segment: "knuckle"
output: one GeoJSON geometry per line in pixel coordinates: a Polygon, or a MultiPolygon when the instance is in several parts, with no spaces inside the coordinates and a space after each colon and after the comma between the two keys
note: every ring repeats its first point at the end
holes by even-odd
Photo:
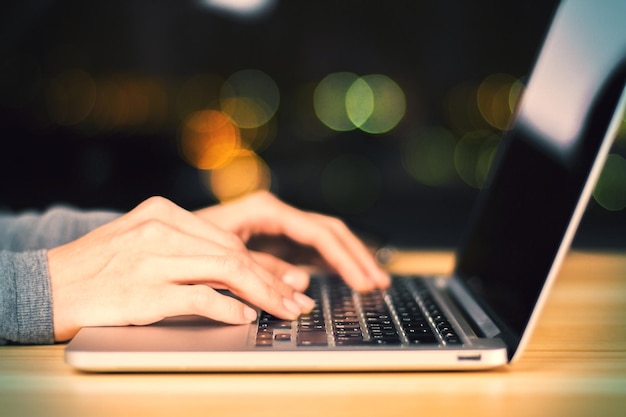
{"type": "Polygon", "coordinates": [[[194,286],[194,290],[189,292],[186,300],[189,311],[195,313],[204,313],[207,309],[207,307],[211,305],[213,297],[212,291],[208,288],[203,286],[194,286]]]}
{"type": "Polygon", "coordinates": [[[247,248],[245,244],[242,240],[241,238],[234,234],[230,234],[228,237],[229,243],[234,250],[244,253],[247,252],[247,248]]]}
{"type": "Polygon", "coordinates": [[[170,229],[168,225],[162,221],[158,219],[154,218],[150,218],[139,223],[137,227],[133,229],[134,236],[131,238],[139,240],[152,240],[160,238],[170,229]]]}
{"type": "Polygon", "coordinates": [[[340,219],[335,217],[326,217],[326,221],[329,226],[330,229],[336,231],[344,231],[348,230],[348,228],[346,224],[340,219]]]}
{"type": "Polygon", "coordinates": [[[275,207],[281,203],[279,199],[273,194],[266,190],[261,190],[257,191],[249,195],[249,202],[256,207],[269,208],[275,207]]]}
{"type": "Polygon", "coordinates": [[[159,196],[152,196],[141,203],[135,210],[137,212],[141,215],[153,218],[168,214],[173,209],[174,205],[171,201],[163,197],[159,196]]]}
{"type": "Polygon", "coordinates": [[[233,251],[219,258],[221,263],[221,266],[230,280],[229,284],[240,289],[257,287],[255,283],[263,281],[258,277],[257,272],[258,272],[257,265],[253,259],[245,253],[237,252],[233,251]]]}
{"type": "Polygon", "coordinates": [[[258,190],[249,195],[253,198],[264,200],[277,200],[277,199],[273,194],[266,190],[258,190]]]}
{"type": "Polygon", "coordinates": [[[324,242],[328,242],[335,241],[338,236],[345,234],[348,229],[344,222],[337,218],[315,213],[310,213],[314,223],[318,224],[321,227],[316,227],[311,234],[310,237],[311,242],[317,244],[324,244],[324,242]]]}
{"type": "Polygon", "coordinates": [[[254,262],[246,253],[242,252],[235,252],[231,257],[235,266],[237,271],[243,275],[247,275],[247,272],[252,271],[254,264],[254,262]]]}
{"type": "Polygon", "coordinates": [[[152,196],[145,200],[146,205],[152,207],[156,207],[158,208],[172,204],[169,200],[164,197],[160,196],[152,196]]]}
{"type": "Polygon", "coordinates": [[[239,274],[245,271],[248,268],[247,259],[238,252],[231,252],[219,258],[219,260],[225,270],[235,274],[239,274]]]}

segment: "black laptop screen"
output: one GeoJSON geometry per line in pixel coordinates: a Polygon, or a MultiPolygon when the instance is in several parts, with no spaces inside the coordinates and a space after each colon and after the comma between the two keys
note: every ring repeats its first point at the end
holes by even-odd
{"type": "Polygon", "coordinates": [[[625,84],[626,42],[626,28],[616,17],[626,15],[626,6],[607,1],[601,5],[588,2],[566,2],[559,9],[528,83],[514,127],[503,139],[488,184],[481,195],[468,233],[457,255],[457,274],[493,317],[514,346],[519,342],[560,247],[608,129],[625,84]]]}

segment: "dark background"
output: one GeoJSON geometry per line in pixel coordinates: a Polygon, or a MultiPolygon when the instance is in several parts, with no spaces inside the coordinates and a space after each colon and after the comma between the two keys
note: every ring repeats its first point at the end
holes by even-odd
{"type": "MultiPolygon", "coordinates": [[[[192,0],[27,1],[3,1],[0,27],[0,205],[10,210],[41,209],[59,202],[83,208],[107,208],[126,211],[151,195],[163,195],[189,210],[217,202],[215,196],[199,179],[198,170],[186,162],[178,150],[182,115],[177,113],[176,98],[185,81],[197,74],[215,74],[224,78],[241,69],[259,69],[271,76],[279,88],[282,102],[272,123],[272,142],[257,152],[271,170],[273,191],[286,201],[300,207],[342,216],[354,227],[400,245],[447,248],[457,242],[478,190],[455,177],[437,186],[416,182],[401,165],[407,142],[415,130],[434,127],[445,127],[457,141],[473,129],[500,136],[501,132],[485,123],[472,126],[453,125],[448,117],[447,100],[461,86],[476,86],[491,74],[506,73],[522,81],[529,72],[557,3],[553,0],[503,2],[494,0],[400,1],[279,1],[264,15],[249,20],[216,11],[192,0]],[[333,132],[299,110],[301,101],[312,101],[312,87],[327,75],[341,70],[363,75],[375,73],[387,75],[400,85],[406,97],[406,115],[395,130],[375,136],[361,131],[333,132]],[[77,69],[97,80],[124,80],[154,87],[153,113],[141,122],[98,127],[85,121],[63,126],[50,119],[48,96],[51,82],[63,72],[77,69]],[[325,196],[321,182],[331,161],[354,155],[366,158],[377,186],[370,204],[347,207],[335,204],[325,196]]],[[[626,210],[608,211],[593,200],[588,209],[574,244],[579,247],[616,248],[626,246],[626,210]]],[[[339,169],[334,171],[347,196],[373,184],[368,172],[354,176],[339,169]]],[[[624,154],[624,138],[620,136],[613,152],[624,154]]]]}

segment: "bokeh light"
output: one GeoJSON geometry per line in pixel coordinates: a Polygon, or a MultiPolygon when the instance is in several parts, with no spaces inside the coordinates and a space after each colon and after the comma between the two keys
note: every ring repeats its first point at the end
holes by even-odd
{"type": "Polygon", "coordinates": [[[382,176],[378,167],[370,160],[362,155],[350,154],[342,154],[331,160],[325,167],[321,176],[321,187],[324,200],[335,210],[343,214],[357,214],[363,212],[369,208],[380,198],[382,187],[382,176]]]}
{"type": "Polygon", "coordinates": [[[496,73],[488,76],[478,84],[467,82],[457,85],[450,90],[445,100],[445,109],[452,129],[459,133],[460,135],[477,130],[494,128],[501,131],[508,130],[524,88],[523,83],[511,75],[502,73],[496,73]]]}
{"type": "Polygon", "coordinates": [[[263,16],[268,13],[274,8],[278,1],[276,0],[201,0],[199,4],[209,8],[228,13],[231,15],[244,18],[254,18],[263,16]]]}
{"type": "Polygon", "coordinates": [[[155,132],[169,120],[169,101],[168,94],[159,80],[120,74],[104,76],[97,78],[80,69],[71,69],[62,72],[49,81],[45,94],[47,114],[52,122],[62,126],[70,126],[84,132],[97,133],[130,130],[140,130],[144,132],[155,132]]]}
{"type": "Polygon", "coordinates": [[[406,101],[404,92],[394,80],[382,74],[373,74],[360,77],[353,73],[347,72],[331,73],[321,80],[314,92],[313,102],[316,115],[329,128],[336,131],[349,131],[358,128],[367,133],[376,134],[386,133],[396,127],[404,116],[406,109],[406,101]]]}
{"type": "Polygon", "coordinates": [[[602,207],[611,211],[619,211],[626,208],[626,159],[620,155],[611,152],[608,156],[597,184],[594,189],[593,196],[596,202],[602,207]]]}
{"type": "Polygon", "coordinates": [[[518,98],[521,91],[518,80],[509,74],[496,73],[487,77],[482,81],[477,90],[476,96],[478,108],[483,118],[493,127],[500,130],[507,130],[518,98]]]}
{"type": "Polygon", "coordinates": [[[97,80],[97,92],[96,101],[91,115],[89,119],[95,127],[101,130],[118,130],[130,128],[151,129],[155,130],[166,122],[169,110],[167,94],[160,83],[154,80],[121,75],[117,75],[97,80]]]}
{"type": "Polygon", "coordinates": [[[255,153],[249,150],[240,149],[228,163],[216,169],[209,171],[202,172],[203,177],[208,186],[215,196],[222,202],[237,198],[258,190],[269,190],[271,185],[271,172],[267,164],[255,153]]]}
{"type": "Polygon", "coordinates": [[[458,142],[454,152],[454,164],[459,177],[468,185],[474,188],[482,188],[487,177],[496,150],[500,140],[498,135],[486,130],[476,131],[465,134],[458,142]]]}
{"type": "Polygon", "coordinates": [[[480,148],[476,162],[476,181],[479,188],[483,188],[491,170],[491,167],[499,145],[502,139],[498,135],[492,134],[487,137],[480,148]]]}
{"type": "Polygon", "coordinates": [[[218,110],[204,110],[193,113],[183,124],[180,140],[181,155],[193,166],[199,169],[207,170],[220,168],[226,165],[234,158],[239,155],[241,142],[239,129],[228,116],[218,110]]]}
{"type": "Polygon", "coordinates": [[[327,126],[331,129],[337,131],[350,131],[356,128],[355,124],[351,121],[346,108],[346,96],[348,91],[359,77],[355,74],[350,72],[339,72],[330,74],[323,78],[315,89],[313,97],[314,110],[318,118],[327,126]]]}
{"type": "MultiPolygon", "coordinates": [[[[355,123],[360,129],[366,132],[374,134],[380,134],[388,132],[395,128],[405,115],[406,109],[406,101],[404,92],[397,83],[387,76],[379,74],[373,74],[364,76],[353,84],[346,97],[348,110],[351,99],[350,94],[357,83],[362,85],[357,90],[366,91],[363,84],[366,84],[371,93],[372,109],[368,116],[360,123],[355,123]]],[[[366,111],[360,116],[364,117],[370,105],[366,105],[366,111]]],[[[364,102],[367,102],[368,98],[364,96],[364,102]]]]}
{"type": "Polygon", "coordinates": [[[509,107],[512,117],[514,117],[517,111],[517,109],[524,91],[525,87],[524,83],[520,79],[516,79],[513,83],[510,88],[509,93],[509,107]]]}
{"type": "Polygon", "coordinates": [[[242,147],[252,150],[256,152],[267,148],[276,136],[276,132],[277,128],[275,119],[271,119],[269,122],[255,128],[239,128],[242,147]]]}
{"type": "Polygon", "coordinates": [[[262,189],[269,189],[271,182],[271,170],[256,152],[268,146],[276,132],[274,118],[280,103],[280,92],[274,80],[261,70],[248,69],[233,73],[225,80],[213,74],[201,74],[188,79],[182,86],[178,94],[177,105],[179,114],[192,113],[184,120],[180,140],[182,156],[193,166],[199,169],[204,185],[222,202],[262,189]]]}
{"type": "Polygon", "coordinates": [[[240,128],[256,128],[268,122],[275,114],[279,106],[280,98],[279,90],[274,80],[262,71],[254,69],[237,71],[229,77],[221,88],[220,97],[221,108],[240,128]]]}
{"type": "Polygon", "coordinates": [[[357,78],[352,84],[346,93],[345,98],[345,106],[348,117],[355,127],[361,127],[370,117],[374,111],[375,107],[375,98],[373,90],[367,82],[362,78],[357,78]]]}
{"type": "Polygon", "coordinates": [[[454,157],[456,142],[455,138],[450,131],[441,127],[425,127],[415,131],[407,137],[403,145],[402,160],[403,167],[411,176],[415,180],[422,184],[433,187],[452,185],[457,179],[454,163],[454,157]]]}

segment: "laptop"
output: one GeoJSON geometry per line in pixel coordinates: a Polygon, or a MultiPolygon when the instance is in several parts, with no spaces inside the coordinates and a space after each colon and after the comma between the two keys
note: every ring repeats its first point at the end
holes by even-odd
{"type": "Polygon", "coordinates": [[[559,5],[526,87],[511,129],[505,134],[460,246],[456,250],[455,269],[450,276],[421,277],[415,276],[394,277],[391,289],[365,294],[354,293],[338,278],[325,273],[313,278],[307,293],[318,301],[315,310],[295,321],[283,321],[261,311],[256,323],[229,326],[198,317],[173,317],[148,326],[83,328],[65,349],[65,362],[79,370],[99,372],[135,372],[364,371],[457,370],[489,369],[512,363],[521,356],[571,242],[619,126],[626,106],[626,2],[619,0],[592,1],[569,0],[559,5]]]}

